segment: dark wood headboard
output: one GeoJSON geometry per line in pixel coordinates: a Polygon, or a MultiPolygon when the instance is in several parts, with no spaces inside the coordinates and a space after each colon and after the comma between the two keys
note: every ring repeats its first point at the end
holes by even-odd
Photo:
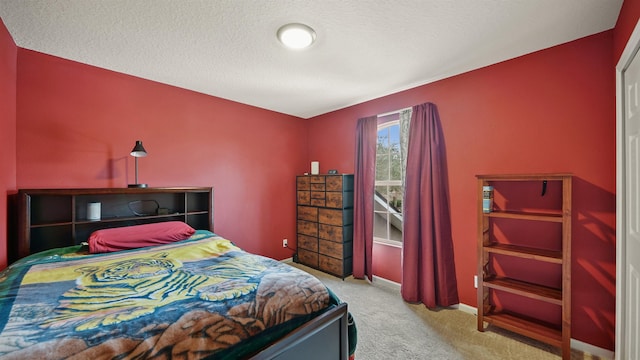
{"type": "Polygon", "coordinates": [[[169,188],[105,188],[83,189],[20,189],[17,195],[18,221],[18,243],[10,247],[9,258],[11,262],[36,252],[58,247],[76,245],[86,241],[93,231],[106,228],[129,226],[148,223],[171,221],[183,221],[196,229],[213,230],[213,189],[209,187],[173,187],[169,188]],[[88,210],[89,203],[100,203],[99,219],[88,219],[88,212],[95,216],[95,211],[88,210]]]}

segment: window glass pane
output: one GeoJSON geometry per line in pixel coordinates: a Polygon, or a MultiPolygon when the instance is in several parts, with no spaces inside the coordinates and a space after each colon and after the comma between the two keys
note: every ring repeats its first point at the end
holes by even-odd
{"type": "Polygon", "coordinates": [[[397,124],[388,128],[389,132],[389,147],[390,159],[389,157],[390,165],[390,179],[395,180],[401,180],[401,165],[402,167],[400,148],[400,137],[399,124],[397,124]]]}
{"type": "Polygon", "coordinates": [[[397,227],[396,227],[394,222],[391,222],[392,225],[390,229],[390,234],[389,239],[392,240],[401,242],[402,240],[402,231],[401,226],[397,227]]]}
{"type": "MultiPolygon", "coordinates": [[[[383,185],[384,186],[375,186],[375,189],[377,197],[377,202],[382,202],[387,203],[389,198],[388,189],[388,187],[383,185]]],[[[375,210],[381,210],[386,211],[386,207],[385,209],[381,209],[375,208],[375,210]]]]}
{"type": "Polygon", "coordinates": [[[387,128],[389,131],[389,139],[390,143],[395,144],[399,144],[400,142],[400,135],[399,122],[398,124],[391,126],[387,128]]]}
{"type": "Polygon", "coordinates": [[[390,153],[392,154],[393,158],[400,158],[400,144],[398,143],[392,143],[389,145],[390,153]]]}
{"type": "Polygon", "coordinates": [[[400,151],[400,138],[399,125],[395,125],[388,128],[389,133],[388,134],[388,140],[389,142],[388,147],[393,150],[390,151],[395,152],[399,153],[400,151]]]}
{"type": "Polygon", "coordinates": [[[378,152],[380,152],[380,149],[384,149],[388,148],[389,144],[389,133],[388,129],[382,129],[378,131],[378,135],[377,146],[378,152]]]}
{"type": "Polygon", "coordinates": [[[390,180],[401,180],[401,175],[402,163],[399,152],[395,153],[391,154],[390,162],[389,167],[390,165],[390,180]]]}
{"type": "Polygon", "coordinates": [[[389,180],[389,155],[385,153],[386,154],[377,154],[376,159],[376,180],[389,180]]]}
{"type": "Polygon", "coordinates": [[[402,209],[403,191],[401,186],[389,186],[388,200],[390,205],[389,211],[395,213],[402,213],[402,209]]]}
{"type": "Polygon", "coordinates": [[[373,233],[374,238],[378,237],[376,238],[388,239],[387,230],[387,215],[388,214],[384,213],[375,212],[374,215],[374,235],[373,233]]]}

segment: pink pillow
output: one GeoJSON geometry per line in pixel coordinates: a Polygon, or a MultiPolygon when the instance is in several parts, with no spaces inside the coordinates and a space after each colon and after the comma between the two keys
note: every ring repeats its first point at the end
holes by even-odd
{"type": "Polygon", "coordinates": [[[90,253],[97,253],[110,252],[143,247],[165,244],[177,241],[185,240],[195,233],[195,229],[183,222],[177,221],[155,223],[131,226],[97,230],[92,233],[88,240],[90,253]]]}

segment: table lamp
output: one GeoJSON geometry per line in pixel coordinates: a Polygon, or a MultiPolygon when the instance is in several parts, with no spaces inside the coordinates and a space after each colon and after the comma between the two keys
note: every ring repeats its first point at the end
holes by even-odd
{"type": "Polygon", "coordinates": [[[138,157],[146,157],[147,153],[143,146],[142,141],[137,140],[134,147],[131,152],[130,155],[135,158],[135,184],[129,184],[128,187],[131,188],[145,188],[149,186],[146,184],[140,184],[138,181],[138,157]]]}

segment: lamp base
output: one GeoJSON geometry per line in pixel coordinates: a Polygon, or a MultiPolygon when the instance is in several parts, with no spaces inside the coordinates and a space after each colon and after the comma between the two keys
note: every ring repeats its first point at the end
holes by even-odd
{"type": "Polygon", "coordinates": [[[149,186],[146,184],[128,184],[128,188],[146,188],[149,186]]]}

